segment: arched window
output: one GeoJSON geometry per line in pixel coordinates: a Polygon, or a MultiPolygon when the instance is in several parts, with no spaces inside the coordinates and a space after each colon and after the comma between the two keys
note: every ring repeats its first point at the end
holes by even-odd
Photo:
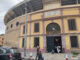
{"type": "Polygon", "coordinates": [[[16,22],[16,26],[19,26],[19,22],[16,22]]]}
{"type": "Polygon", "coordinates": [[[61,32],[60,26],[56,23],[51,23],[47,26],[46,31],[48,35],[54,34],[57,34],[61,32]]]}
{"type": "Polygon", "coordinates": [[[13,24],[11,24],[11,29],[13,26],[13,24]]]}

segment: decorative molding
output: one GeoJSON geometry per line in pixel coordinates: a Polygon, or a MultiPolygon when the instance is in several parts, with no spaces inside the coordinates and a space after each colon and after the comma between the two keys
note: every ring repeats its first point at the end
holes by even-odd
{"type": "MultiPolygon", "coordinates": [[[[67,17],[79,16],[80,16],[79,14],[75,14],[77,15],[67,15],[63,16],[51,17],[39,19],[29,21],[26,23],[31,23],[37,21],[48,21],[57,19],[61,19],[67,17]]],[[[23,23],[25,22],[21,23],[19,24],[25,24],[23,23]]]]}
{"type": "MultiPolygon", "coordinates": [[[[79,35],[80,33],[63,33],[59,34],[55,34],[53,35],[41,34],[31,35],[27,35],[27,37],[32,37],[35,36],[33,37],[38,36],[56,36],[67,35],[73,35],[71,36],[75,35],[79,35]]],[[[21,37],[25,37],[23,36],[18,36],[21,37]]]]}

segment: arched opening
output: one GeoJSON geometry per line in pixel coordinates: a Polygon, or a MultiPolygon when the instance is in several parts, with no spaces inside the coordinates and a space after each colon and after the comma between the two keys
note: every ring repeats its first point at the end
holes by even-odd
{"type": "Polygon", "coordinates": [[[56,23],[52,23],[48,24],[48,26],[46,27],[46,31],[47,37],[46,35],[47,41],[46,40],[47,48],[47,52],[50,52],[59,53],[57,52],[61,53],[62,51],[62,45],[61,36],[59,35],[61,32],[60,26],[56,23]],[[55,36],[58,35],[60,36],[55,36]]]}
{"type": "Polygon", "coordinates": [[[56,23],[51,23],[47,26],[46,31],[47,35],[50,35],[62,33],[61,32],[60,26],[56,23]]]}

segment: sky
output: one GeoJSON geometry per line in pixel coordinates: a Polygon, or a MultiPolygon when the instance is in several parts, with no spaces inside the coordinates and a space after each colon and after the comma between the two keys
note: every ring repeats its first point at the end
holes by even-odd
{"type": "Polygon", "coordinates": [[[8,10],[14,6],[24,0],[0,0],[0,34],[4,34],[5,32],[6,27],[4,23],[4,17],[8,10]]]}

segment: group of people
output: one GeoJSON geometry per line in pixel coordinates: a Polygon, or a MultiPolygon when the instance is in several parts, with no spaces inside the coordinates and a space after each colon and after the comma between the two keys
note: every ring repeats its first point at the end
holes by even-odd
{"type": "Polygon", "coordinates": [[[37,46],[37,50],[36,59],[34,60],[44,60],[44,56],[43,58],[42,53],[39,46],[37,46]]]}
{"type": "Polygon", "coordinates": [[[53,49],[52,48],[52,53],[61,53],[61,46],[58,39],[55,40],[55,45],[53,49]]]}
{"type": "MultiPolygon", "coordinates": [[[[44,60],[44,58],[41,51],[39,46],[37,46],[37,48],[36,59],[34,60],[44,60]]],[[[53,52],[60,53],[61,51],[61,47],[59,43],[59,41],[60,40],[56,39],[54,50],[51,51],[53,52]]]]}

